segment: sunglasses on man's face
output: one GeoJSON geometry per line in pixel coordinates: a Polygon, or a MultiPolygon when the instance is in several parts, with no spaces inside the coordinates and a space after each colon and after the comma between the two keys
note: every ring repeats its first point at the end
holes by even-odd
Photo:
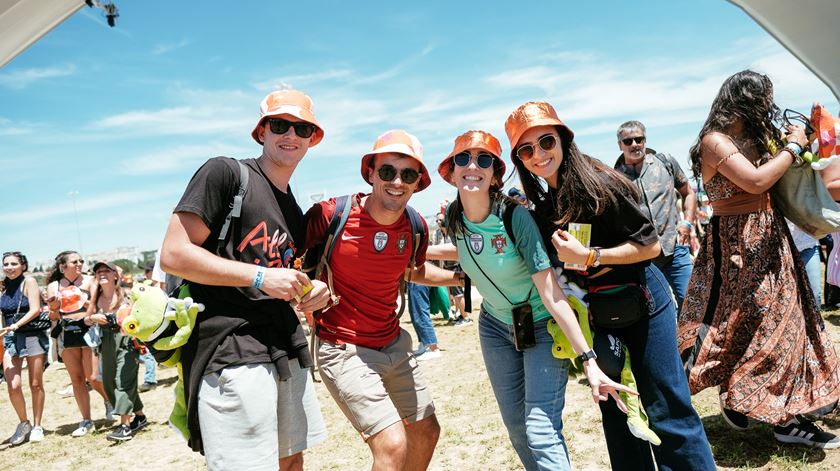
{"type": "MultiPolygon", "coordinates": [[[[516,151],[516,155],[522,162],[527,161],[534,157],[535,153],[535,145],[530,143],[519,146],[516,151]]],[[[548,134],[541,136],[538,140],[539,147],[545,151],[551,151],[557,145],[557,137],[552,134],[548,134]]]]}
{"type": "Polygon", "coordinates": [[[394,180],[398,173],[402,182],[407,184],[411,184],[417,181],[420,175],[419,171],[409,168],[405,168],[398,171],[395,167],[386,164],[379,167],[377,173],[381,180],[390,182],[394,180]]]}
{"type": "Polygon", "coordinates": [[[308,138],[312,136],[316,128],[314,125],[302,122],[293,122],[280,118],[268,118],[267,121],[271,130],[275,134],[282,135],[288,132],[289,128],[293,126],[296,136],[303,138],[308,138]]]}
{"type": "MultiPolygon", "coordinates": [[[[490,168],[493,164],[495,157],[488,153],[480,153],[475,156],[475,160],[478,167],[485,169],[490,168]]],[[[473,157],[467,152],[456,154],[453,159],[456,166],[463,167],[468,167],[473,157]]]]}
{"type": "Polygon", "coordinates": [[[647,137],[643,136],[638,136],[636,137],[631,137],[622,139],[621,141],[625,146],[629,146],[633,144],[634,142],[637,144],[641,144],[645,142],[647,137]]]}

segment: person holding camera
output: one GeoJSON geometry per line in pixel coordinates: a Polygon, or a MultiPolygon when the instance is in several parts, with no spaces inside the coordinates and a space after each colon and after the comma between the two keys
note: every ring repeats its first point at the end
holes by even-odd
{"type": "Polygon", "coordinates": [[[26,256],[19,252],[5,252],[2,259],[5,278],[0,284],[0,309],[3,319],[4,344],[3,367],[10,401],[20,421],[15,432],[8,440],[10,446],[17,446],[27,441],[38,442],[44,440],[44,432],[41,423],[45,399],[43,384],[43,374],[49,343],[46,331],[50,324],[40,320],[40,304],[41,298],[37,281],[24,275],[29,268],[26,256]],[[25,400],[21,383],[21,372],[24,359],[27,363],[32,401],[34,427],[28,420],[25,400]]]}
{"type": "MultiPolygon", "coordinates": [[[[469,131],[456,138],[453,151],[439,164],[438,171],[443,179],[458,189],[458,196],[446,211],[445,225],[453,240],[459,264],[474,282],[482,296],[479,324],[480,343],[489,378],[511,442],[525,470],[557,470],[572,469],[562,431],[562,414],[570,361],[557,359],[552,354],[553,338],[546,328],[553,317],[570,341],[582,364],[596,402],[612,397],[620,404],[619,391],[635,394],[633,390],[614,382],[601,371],[557,280],[537,225],[526,208],[502,194],[500,190],[505,170],[499,140],[485,131],[469,131]],[[514,205],[510,223],[512,235],[507,232],[504,215],[508,205],[514,205]]],[[[455,255],[450,252],[446,255],[442,245],[434,257],[448,258],[455,255]]]]}
{"type": "Polygon", "coordinates": [[[666,278],[649,261],[661,253],[656,228],[639,208],[639,194],[635,185],[615,170],[581,152],[575,143],[573,131],[559,119],[553,107],[545,102],[528,102],[515,109],[504,124],[511,146],[511,157],[517,169],[527,198],[535,206],[535,219],[545,233],[552,233],[551,241],[569,277],[576,273],[580,282],[586,288],[598,363],[612,378],[617,379],[624,364],[625,347],[629,354],[641,401],[649,418],[651,429],[661,438],[661,444],[653,448],[654,462],[649,443],[632,436],[616,400],[600,402],[603,426],[612,468],[629,470],[658,469],[714,470],[715,465],[702,423],[692,405],[688,385],[677,350],[676,333],[676,310],[666,278]],[[569,229],[576,229],[581,241],[570,234],[569,229]],[[569,270],[569,264],[577,265],[576,271],[569,270]]]}

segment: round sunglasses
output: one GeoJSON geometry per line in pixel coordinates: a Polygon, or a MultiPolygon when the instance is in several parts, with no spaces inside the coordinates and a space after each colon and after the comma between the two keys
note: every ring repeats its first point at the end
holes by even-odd
{"type": "MultiPolygon", "coordinates": [[[[486,169],[491,167],[495,158],[492,154],[482,152],[476,155],[475,158],[476,163],[479,168],[486,169]]],[[[463,152],[454,156],[453,160],[456,166],[463,167],[468,167],[473,157],[467,152],[463,152]]]]}
{"type": "MultiPolygon", "coordinates": [[[[528,144],[520,145],[516,151],[516,156],[523,162],[527,161],[534,157],[536,151],[534,144],[528,144]]],[[[539,147],[545,151],[551,151],[557,144],[557,137],[552,134],[548,134],[541,136],[538,140],[539,147]]]]}
{"type": "Polygon", "coordinates": [[[280,135],[284,134],[288,131],[290,127],[293,127],[296,135],[302,138],[308,138],[312,136],[316,128],[314,125],[302,122],[293,122],[280,118],[268,118],[267,121],[272,132],[272,133],[280,135]]]}
{"type": "Polygon", "coordinates": [[[395,167],[384,163],[376,172],[381,180],[390,182],[394,180],[398,173],[402,182],[408,184],[412,184],[418,180],[420,173],[416,170],[409,168],[404,168],[398,171],[395,167]]]}

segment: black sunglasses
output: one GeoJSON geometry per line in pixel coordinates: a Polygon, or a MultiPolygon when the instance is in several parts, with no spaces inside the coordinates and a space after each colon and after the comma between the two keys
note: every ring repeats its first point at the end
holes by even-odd
{"type": "Polygon", "coordinates": [[[398,172],[396,168],[390,165],[386,164],[380,167],[377,171],[379,178],[384,181],[393,181],[396,177],[398,173],[402,182],[407,184],[411,184],[417,181],[420,175],[419,171],[409,168],[402,169],[398,172]]]}
{"type": "Polygon", "coordinates": [[[634,142],[637,144],[642,144],[646,141],[646,137],[644,136],[636,136],[638,137],[633,137],[621,139],[621,141],[625,146],[629,146],[633,144],[634,142]]]}
{"type": "MultiPolygon", "coordinates": [[[[482,153],[477,154],[475,159],[477,166],[483,169],[490,168],[493,164],[495,157],[491,154],[482,152],[482,153]]],[[[473,157],[467,152],[456,154],[453,158],[455,165],[461,167],[468,167],[473,157]]]]}
{"type": "Polygon", "coordinates": [[[286,133],[292,126],[296,135],[302,138],[309,138],[315,131],[316,127],[312,124],[301,122],[293,122],[280,118],[268,118],[267,121],[270,127],[271,131],[275,134],[281,135],[286,133]]]}
{"type": "MultiPolygon", "coordinates": [[[[533,144],[525,144],[518,147],[516,151],[516,156],[523,162],[532,159],[535,153],[535,148],[533,144]]],[[[547,134],[542,136],[538,140],[538,145],[545,151],[550,151],[557,145],[557,137],[552,134],[547,134]]]]}

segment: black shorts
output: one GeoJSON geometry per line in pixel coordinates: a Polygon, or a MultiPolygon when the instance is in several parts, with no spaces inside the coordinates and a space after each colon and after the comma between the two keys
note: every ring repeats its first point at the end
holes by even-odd
{"type": "Polygon", "coordinates": [[[71,320],[62,320],[61,323],[63,327],[62,338],[64,348],[89,347],[84,337],[89,328],[84,322],[83,320],[69,321],[71,320]]]}

